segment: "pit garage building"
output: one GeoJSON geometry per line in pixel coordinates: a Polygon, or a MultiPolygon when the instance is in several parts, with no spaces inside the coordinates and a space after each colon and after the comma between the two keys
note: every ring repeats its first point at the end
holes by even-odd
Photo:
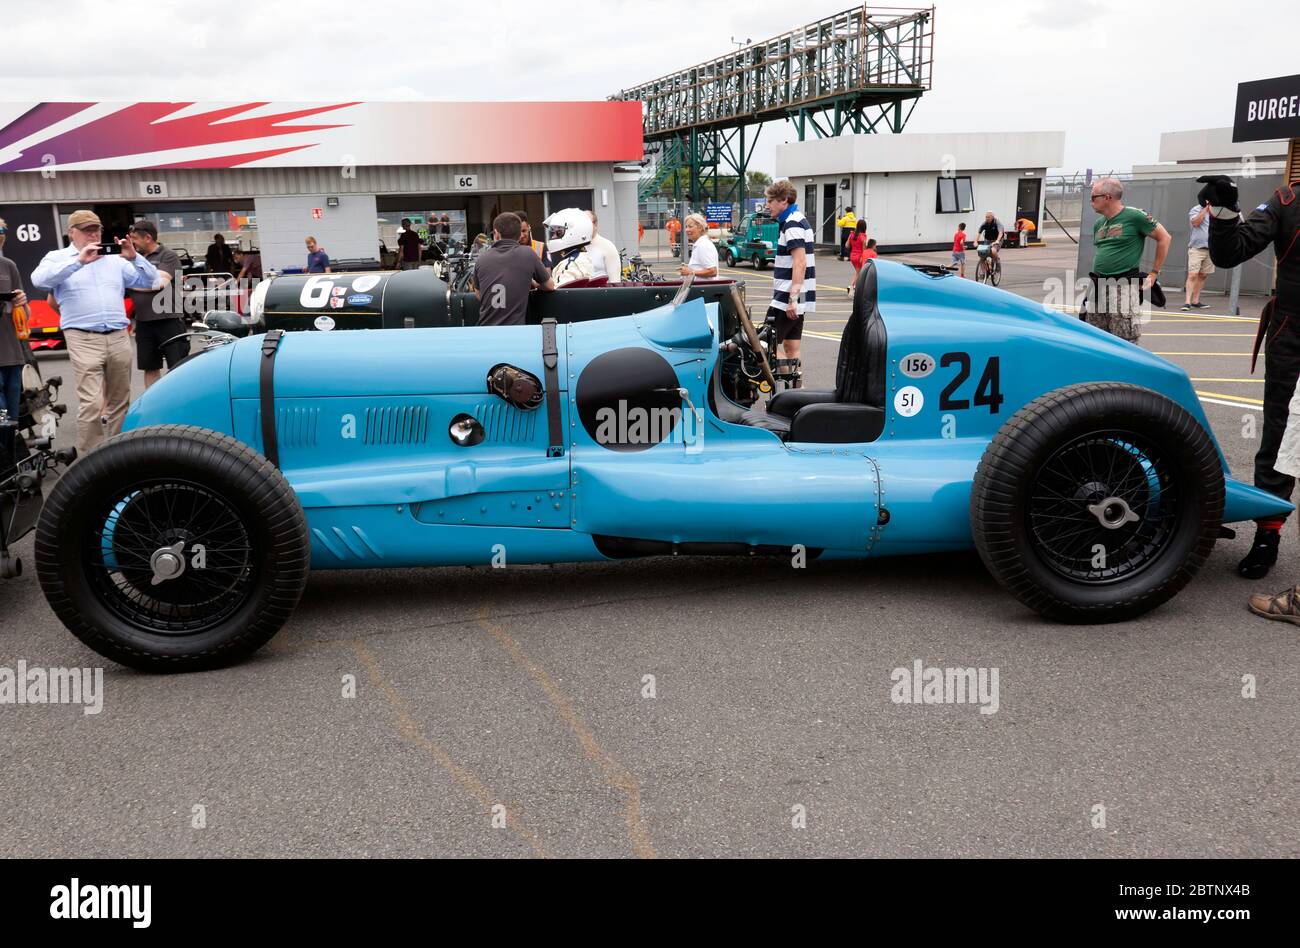
{"type": "Polygon", "coordinates": [[[575,206],[598,211],[601,231],[621,247],[636,247],[636,187],[643,153],[640,102],[185,103],[0,103],[0,216],[8,221],[9,238],[3,251],[28,275],[44,253],[59,246],[70,213],[79,207],[96,210],[110,235],[123,235],[132,221],[143,216],[158,222],[161,242],[201,260],[216,232],[236,247],[260,249],[264,269],[305,265],[304,237],[314,235],[333,260],[378,260],[380,241],[395,250],[399,220],[409,216],[423,233],[431,217],[447,215],[455,237],[489,233],[491,219],[500,211],[525,209],[536,226],[553,209],[575,206]]]}
{"type": "Polygon", "coordinates": [[[1044,177],[1048,168],[1060,168],[1064,159],[1064,131],[939,134],[903,133],[890,135],[856,134],[777,145],[776,154],[777,177],[789,178],[798,190],[800,203],[816,230],[818,243],[834,246],[839,238],[835,222],[848,205],[868,221],[868,233],[888,252],[948,249],[959,222],[965,222],[972,236],[986,211],[992,210],[1007,230],[1022,216],[1032,220],[1041,233],[1044,177]]]}

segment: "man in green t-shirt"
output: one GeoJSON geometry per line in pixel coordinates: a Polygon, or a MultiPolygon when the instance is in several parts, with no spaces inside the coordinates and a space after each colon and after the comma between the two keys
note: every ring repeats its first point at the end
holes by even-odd
{"type": "Polygon", "coordinates": [[[1136,342],[1139,334],[1139,307],[1142,291],[1150,291],[1156,280],[1172,242],[1170,233],[1149,214],[1136,208],[1126,207],[1122,202],[1123,184],[1115,178],[1101,178],[1093,184],[1091,194],[1092,206],[1098,215],[1093,231],[1094,245],[1093,284],[1087,313],[1081,318],[1131,342],[1136,342]],[[1156,241],[1155,263],[1138,290],[1139,266],[1145,241],[1149,236],[1156,241]]]}
{"type": "Polygon", "coordinates": [[[1147,212],[1122,204],[1123,184],[1115,178],[1102,178],[1093,184],[1091,196],[1092,206],[1099,216],[1094,225],[1094,271],[1101,276],[1109,277],[1132,276],[1138,268],[1146,238],[1151,237],[1157,242],[1154,262],[1143,288],[1149,290],[1156,280],[1172,242],[1170,233],[1147,212]]]}

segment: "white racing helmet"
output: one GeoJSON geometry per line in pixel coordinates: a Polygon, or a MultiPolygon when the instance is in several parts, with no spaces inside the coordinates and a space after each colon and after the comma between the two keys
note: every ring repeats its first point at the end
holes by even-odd
{"type": "Polygon", "coordinates": [[[589,244],[593,237],[593,225],[586,211],[575,208],[567,208],[553,213],[543,221],[547,233],[546,248],[554,254],[589,244]]]}

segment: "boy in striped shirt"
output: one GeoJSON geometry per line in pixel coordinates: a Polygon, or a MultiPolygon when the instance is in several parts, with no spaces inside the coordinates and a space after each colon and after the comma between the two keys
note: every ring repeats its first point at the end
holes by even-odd
{"type": "Polygon", "coordinates": [[[800,359],[801,341],[805,315],[815,311],[815,274],[814,233],[807,219],[796,204],[797,193],[791,181],[782,179],[769,185],[765,191],[769,213],[780,222],[773,274],[773,295],[767,315],[774,320],[781,359],[800,359]]]}

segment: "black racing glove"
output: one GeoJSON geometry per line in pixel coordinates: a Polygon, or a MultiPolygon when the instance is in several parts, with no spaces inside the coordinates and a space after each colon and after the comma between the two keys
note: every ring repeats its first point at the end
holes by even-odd
{"type": "Polygon", "coordinates": [[[1230,177],[1223,175],[1206,175],[1198,178],[1196,182],[1204,184],[1197,197],[1198,203],[1203,206],[1208,202],[1214,216],[1219,219],[1238,217],[1240,212],[1238,188],[1230,177]]]}

